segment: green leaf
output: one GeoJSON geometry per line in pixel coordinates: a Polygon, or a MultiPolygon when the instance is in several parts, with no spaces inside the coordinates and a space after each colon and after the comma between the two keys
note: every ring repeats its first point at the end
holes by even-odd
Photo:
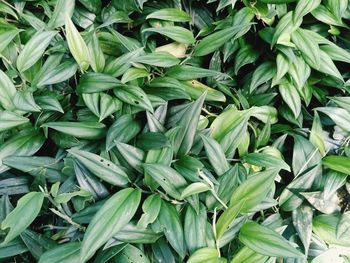
{"type": "Polygon", "coordinates": [[[218,253],[217,249],[213,248],[206,247],[204,248],[199,249],[188,259],[187,263],[203,263],[208,262],[213,263],[217,262],[218,263],[222,261],[219,261],[220,256],[218,253]]]}
{"type": "Polygon", "coordinates": [[[288,58],[285,57],[282,53],[278,53],[276,58],[276,62],[277,68],[276,76],[274,76],[273,83],[279,83],[280,81],[283,77],[288,71],[289,67],[289,62],[288,58]]]}
{"type": "Polygon", "coordinates": [[[115,112],[121,108],[121,102],[107,94],[100,92],[102,93],[94,93],[82,94],[82,97],[87,107],[98,117],[99,117],[99,122],[100,122],[110,115],[115,112]]]}
{"type": "Polygon", "coordinates": [[[206,85],[196,80],[190,80],[192,81],[180,82],[182,83],[185,90],[190,96],[190,97],[194,99],[198,99],[206,90],[207,94],[205,100],[208,101],[226,102],[226,98],[225,95],[221,92],[206,85]]]}
{"type": "Polygon", "coordinates": [[[75,192],[69,193],[65,193],[59,194],[54,198],[55,202],[59,203],[59,204],[63,203],[67,203],[69,201],[74,197],[78,196],[83,197],[90,197],[91,195],[91,193],[87,191],[83,190],[80,190],[75,192]]]}
{"type": "Polygon", "coordinates": [[[187,182],[186,181],[181,174],[180,174],[175,170],[170,167],[160,164],[143,164],[144,171],[149,175],[164,189],[166,193],[175,198],[180,200],[181,198],[181,189],[187,186],[187,182]]]}
{"type": "Polygon", "coordinates": [[[167,71],[166,75],[172,78],[179,80],[190,80],[207,77],[218,77],[224,75],[223,73],[213,70],[187,65],[176,65],[178,66],[174,66],[167,70],[167,71]]]}
{"type": "Polygon", "coordinates": [[[129,104],[134,106],[139,107],[152,113],[153,113],[153,108],[150,100],[145,92],[140,88],[136,86],[126,85],[113,89],[113,91],[116,97],[122,101],[129,104]]]}
{"type": "Polygon", "coordinates": [[[183,227],[180,220],[179,215],[175,209],[174,205],[168,203],[162,200],[161,208],[156,223],[164,233],[166,238],[170,244],[183,260],[186,254],[186,249],[183,230],[183,227]]]}
{"type": "Polygon", "coordinates": [[[239,201],[231,204],[220,216],[217,222],[216,223],[216,239],[219,240],[229,228],[230,225],[238,215],[241,211],[245,204],[245,200],[241,200],[239,201]]]}
{"type": "Polygon", "coordinates": [[[258,51],[254,49],[253,48],[251,45],[245,45],[239,50],[235,58],[234,67],[234,71],[235,75],[237,75],[240,69],[244,66],[248,64],[253,63],[258,59],[259,55],[260,55],[258,51]]]}
{"type": "Polygon", "coordinates": [[[341,239],[346,238],[348,233],[349,233],[350,227],[349,221],[350,217],[350,214],[348,210],[347,212],[346,212],[342,214],[340,219],[337,225],[336,233],[336,237],[337,239],[341,239]]]}
{"type": "Polygon", "coordinates": [[[274,156],[267,153],[249,153],[243,157],[243,161],[256,166],[260,166],[269,168],[282,169],[287,170],[285,171],[290,171],[290,169],[289,165],[279,158],[274,156]]]}
{"type": "Polygon", "coordinates": [[[252,92],[259,86],[267,82],[271,79],[276,75],[276,68],[274,64],[270,62],[266,62],[257,67],[253,74],[250,86],[250,92],[252,92]]]}
{"type": "Polygon", "coordinates": [[[325,142],[323,136],[323,130],[322,128],[320,119],[318,114],[317,111],[315,111],[314,116],[312,127],[310,133],[310,137],[309,139],[312,144],[316,147],[317,147],[323,157],[326,153],[326,149],[325,142]]]}
{"type": "Polygon", "coordinates": [[[13,29],[9,29],[5,31],[1,31],[0,34],[0,52],[3,52],[4,49],[8,47],[8,46],[11,42],[21,31],[21,30],[14,28],[13,29]]]}
{"type": "Polygon", "coordinates": [[[126,53],[117,58],[118,59],[113,60],[106,64],[104,71],[104,73],[117,77],[123,74],[131,67],[131,63],[133,59],[141,55],[145,54],[142,47],[137,49],[132,51],[128,53],[126,53]]]}
{"type": "Polygon", "coordinates": [[[192,195],[195,195],[200,193],[205,192],[211,189],[207,184],[201,182],[197,182],[189,185],[182,191],[181,195],[181,199],[184,199],[192,195]]]}
{"type": "Polygon", "coordinates": [[[57,0],[56,3],[55,7],[49,22],[48,25],[51,28],[56,28],[64,25],[65,23],[65,16],[72,17],[74,10],[75,4],[75,0],[57,0]]]}
{"type": "Polygon", "coordinates": [[[146,255],[138,248],[129,244],[122,250],[122,252],[118,254],[115,258],[116,261],[119,262],[127,262],[125,263],[133,262],[146,263],[150,263],[150,262],[146,255]]]}
{"type": "Polygon", "coordinates": [[[306,0],[299,0],[297,4],[295,9],[293,13],[293,22],[295,23],[302,18],[307,14],[311,12],[321,4],[321,0],[310,1],[306,0]]]}
{"type": "Polygon", "coordinates": [[[142,31],[143,33],[147,32],[151,32],[158,33],[167,37],[177,42],[187,44],[193,44],[195,41],[194,37],[191,31],[182,27],[176,26],[163,26],[165,27],[153,28],[149,28],[145,29],[142,31]]]}
{"type": "Polygon", "coordinates": [[[72,55],[76,61],[82,71],[86,71],[89,68],[90,62],[89,50],[84,40],[74,25],[68,14],[66,14],[65,20],[65,24],[66,36],[69,49],[72,55]]]}
{"type": "Polygon", "coordinates": [[[196,250],[206,246],[206,230],[207,218],[206,209],[204,205],[200,204],[198,212],[194,210],[191,206],[188,206],[185,216],[184,225],[184,235],[186,243],[188,249],[191,254],[196,251],[196,250]]]}
{"type": "Polygon", "coordinates": [[[144,133],[138,136],[137,145],[140,148],[146,151],[148,150],[155,149],[161,149],[161,148],[169,146],[169,144],[168,140],[166,136],[159,132],[146,132],[148,133],[144,133]]]}
{"type": "Polygon", "coordinates": [[[225,173],[230,167],[228,161],[227,163],[226,157],[220,145],[216,140],[203,135],[201,135],[201,137],[203,141],[206,153],[207,156],[213,168],[217,175],[221,175],[225,173]]]}
{"type": "Polygon", "coordinates": [[[97,29],[101,28],[106,27],[115,23],[129,23],[133,22],[132,19],[129,18],[128,14],[122,11],[117,11],[113,13],[108,15],[107,19],[104,19],[104,23],[98,26],[97,29]]]}
{"type": "Polygon", "coordinates": [[[112,237],[128,223],[134,215],[140,202],[141,194],[140,190],[131,188],[121,190],[108,199],[95,215],[88,226],[82,243],[80,255],[80,261],[85,262],[92,257],[97,250],[99,248],[112,237]]]}
{"type": "Polygon", "coordinates": [[[342,26],[344,26],[343,22],[341,21],[341,17],[338,17],[333,14],[323,5],[320,5],[310,13],[318,20],[329,25],[342,26]]]}
{"type": "Polygon", "coordinates": [[[288,72],[291,76],[294,81],[295,84],[298,89],[298,90],[302,90],[306,83],[311,73],[311,69],[310,68],[301,57],[297,56],[293,62],[290,66],[288,72]]]}
{"type": "Polygon", "coordinates": [[[105,64],[105,58],[98,39],[96,33],[93,33],[90,41],[88,44],[88,48],[90,52],[89,57],[90,55],[90,62],[92,69],[96,72],[102,72],[104,68],[105,64]]]}
{"type": "Polygon", "coordinates": [[[331,197],[334,197],[338,189],[340,188],[346,183],[347,175],[345,174],[334,171],[328,171],[325,176],[325,181],[324,185],[323,196],[325,200],[329,200],[333,198],[331,197]]]}
{"type": "Polygon", "coordinates": [[[138,244],[150,244],[155,243],[162,235],[163,237],[162,233],[155,233],[153,230],[145,228],[141,228],[133,223],[129,223],[107,242],[104,248],[110,247],[120,243],[120,242],[124,242],[138,244]]]}
{"type": "MultiPolygon", "coordinates": [[[[91,173],[82,165],[78,162],[74,162],[73,166],[76,178],[81,189],[86,191],[90,193],[96,201],[97,200],[102,199],[107,196],[109,195],[109,193],[107,189],[102,182],[99,181],[98,178],[91,173]]],[[[56,195],[52,194],[55,198],[57,195],[57,191],[56,194],[56,195]]],[[[51,191],[52,193],[52,188],[51,191]]]]}
{"type": "Polygon", "coordinates": [[[320,46],[320,49],[326,53],[331,59],[335,61],[339,61],[347,63],[350,63],[350,53],[346,50],[342,48],[331,42],[326,41],[326,44],[320,46]]]}
{"type": "Polygon", "coordinates": [[[64,62],[50,71],[48,72],[44,75],[38,80],[37,86],[42,86],[56,84],[67,80],[74,76],[77,70],[77,64],[73,61],[69,60],[64,62]]]}
{"type": "Polygon", "coordinates": [[[50,122],[42,125],[42,127],[46,128],[50,128],[69,135],[73,136],[77,138],[88,139],[92,140],[102,138],[105,134],[105,125],[101,123],[93,122],[50,122]]]}
{"type": "Polygon", "coordinates": [[[49,45],[52,39],[57,33],[56,31],[42,31],[44,32],[39,32],[34,35],[28,42],[20,53],[17,59],[17,67],[20,72],[23,72],[28,69],[36,63],[42,56],[49,45]]]}
{"type": "Polygon", "coordinates": [[[45,252],[40,258],[38,262],[41,263],[50,263],[48,262],[57,263],[78,263],[80,258],[79,252],[80,254],[81,243],[79,242],[72,242],[70,243],[62,244],[56,247],[45,252]]]}
{"type": "Polygon", "coordinates": [[[303,205],[305,206],[300,206],[298,209],[294,210],[292,215],[294,228],[295,228],[304,246],[305,254],[306,255],[308,255],[309,248],[311,240],[312,234],[312,224],[313,212],[311,206],[307,206],[303,205]]]}
{"type": "Polygon", "coordinates": [[[333,98],[329,98],[334,102],[340,107],[350,112],[350,97],[331,97],[333,98]]]}
{"type": "Polygon", "coordinates": [[[321,61],[320,50],[316,41],[309,35],[307,31],[300,28],[299,28],[291,34],[291,38],[293,42],[300,51],[302,55],[306,62],[307,63],[312,67],[319,70],[321,61]]]}
{"type": "Polygon", "coordinates": [[[293,21],[293,11],[290,11],[281,18],[277,25],[271,41],[271,47],[273,47],[276,43],[279,44],[289,45],[289,43],[284,43],[283,38],[287,36],[287,37],[301,25],[302,21],[302,19],[296,20],[298,21],[293,21]]]}
{"type": "Polygon", "coordinates": [[[288,241],[275,231],[268,228],[260,225],[252,221],[251,221],[244,224],[240,231],[239,239],[243,243],[248,247],[253,250],[263,255],[275,257],[301,258],[304,258],[304,255],[291,245],[288,241]]]}
{"type": "Polygon", "coordinates": [[[181,142],[181,144],[177,152],[178,155],[184,155],[188,153],[192,147],[196,131],[198,124],[199,118],[203,103],[207,93],[205,91],[198,99],[187,106],[183,114],[181,119],[179,120],[178,125],[183,127],[182,131],[179,135],[179,142],[181,142]]]}
{"type": "Polygon", "coordinates": [[[143,161],[145,157],[145,152],[142,150],[136,147],[123,143],[119,142],[115,142],[117,153],[118,151],[118,159],[121,164],[126,167],[131,167],[142,173],[143,171],[141,166],[143,161]]]}
{"type": "Polygon", "coordinates": [[[110,26],[109,30],[118,41],[129,51],[136,51],[141,48],[141,44],[135,39],[130,37],[127,37],[121,34],[117,31],[113,29],[110,26]]]}
{"type": "Polygon", "coordinates": [[[43,136],[37,132],[32,129],[27,129],[19,133],[0,145],[0,173],[2,173],[10,168],[2,163],[2,160],[6,157],[13,155],[20,156],[30,156],[37,152],[43,145],[45,140],[43,136]]]}
{"type": "Polygon", "coordinates": [[[334,214],[327,215],[323,214],[316,216],[313,220],[313,232],[325,242],[330,245],[347,246],[347,248],[350,244],[349,233],[349,228],[343,229],[346,232],[340,233],[343,235],[340,235],[338,239],[337,236],[337,227],[339,227],[340,219],[341,221],[340,215],[334,214]]]}
{"type": "Polygon", "coordinates": [[[350,157],[332,155],[331,156],[327,156],[322,160],[322,164],[327,167],[335,171],[343,173],[349,175],[350,173],[350,157]]]}
{"type": "Polygon", "coordinates": [[[295,176],[296,176],[305,172],[309,169],[314,167],[317,166],[319,171],[320,171],[321,156],[320,154],[310,141],[299,135],[294,136],[294,138],[295,143],[294,144],[293,154],[292,167],[293,172],[295,176]]]}
{"type": "Polygon", "coordinates": [[[140,132],[141,130],[140,124],[136,121],[135,121],[131,115],[127,114],[125,114],[119,118],[112,124],[107,132],[106,139],[106,150],[108,151],[113,147],[115,146],[115,141],[120,142],[126,143],[128,142],[140,132]]]}
{"type": "Polygon", "coordinates": [[[299,207],[302,203],[304,199],[303,198],[300,194],[300,193],[310,189],[316,177],[319,173],[319,166],[315,166],[311,168],[306,172],[305,172],[298,177],[294,178],[294,180],[289,184],[287,186],[282,192],[280,196],[279,203],[280,207],[285,211],[292,211],[299,207]]]}
{"type": "Polygon", "coordinates": [[[230,263],[239,263],[243,262],[247,263],[264,262],[269,262],[268,260],[270,257],[257,253],[249,248],[245,246],[243,248],[239,250],[237,254],[236,253],[230,263]]]}
{"type": "Polygon", "coordinates": [[[9,213],[1,224],[1,229],[4,230],[10,227],[10,229],[1,245],[5,245],[7,244],[19,235],[32,223],[39,213],[44,199],[44,194],[37,192],[30,192],[22,197],[18,200],[17,205],[13,211],[9,213]]]}
{"type": "Polygon", "coordinates": [[[32,176],[36,176],[39,174],[45,175],[47,180],[50,182],[60,181],[65,177],[61,174],[62,164],[53,158],[49,157],[37,156],[22,156],[10,155],[3,159],[3,164],[23,172],[31,174],[32,176]]]}
{"type": "Polygon", "coordinates": [[[182,83],[180,83],[177,79],[168,77],[158,77],[154,79],[149,83],[149,87],[148,87],[144,90],[149,94],[155,95],[160,97],[166,100],[181,99],[190,99],[190,97],[185,90],[182,83]]]}
{"type": "Polygon", "coordinates": [[[20,238],[16,238],[10,242],[6,245],[2,245],[0,248],[0,259],[12,257],[18,255],[19,255],[28,251],[28,248],[20,238]]]}
{"type": "Polygon", "coordinates": [[[143,213],[140,219],[136,225],[140,228],[145,228],[150,224],[154,222],[158,216],[160,210],[161,204],[161,199],[159,195],[158,194],[155,194],[148,196],[146,200],[143,202],[142,207],[143,213]]]}
{"type": "Polygon", "coordinates": [[[89,170],[98,177],[107,182],[113,185],[122,186],[127,185],[129,181],[128,177],[126,173],[122,167],[106,159],[99,156],[100,155],[94,154],[89,152],[76,149],[71,149],[67,151],[71,154],[89,170]]]}
{"type": "Polygon", "coordinates": [[[77,91],[80,93],[94,93],[103,91],[111,89],[122,86],[122,83],[117,79],[116,78],[106,74],[100,73],[96,73],[88,72],[90,73],[83,74],[77,87],[77,91]]]}
{"type": "Polygon", "coordinates": [[[39,112],[42,110],[41,109],[36,103],[33,96],[33,93],[28,91],[17,91],[13,99],[13,102],[16,108],[23,111],[28,112],[39,112]]]}
{"type": "Polygon", "coordinates": [[[331,58],[327,53],[322,50],[320,50],[320,54],[321,60],[319,71],[327,75],[330,75],[338,79],[343,82],[343,78],[341,74],[333,62],[331,58]]]}
{"type": "Polygon", "coordinates": [[[204,56],[213,52],[217,50],[222,46],[228,41],[232,39],[235,39],[235,36],[241,31],[247,29],[245,28],[250,28],[251,24],[245,25],[244,23],[243,25],[239,25],[220,30],[202,39],[196,47],[193,55],[196,56],[204,56]]]}
{"type": "Polygon", "coordinates": [[[335,107],[317,107],[319,108],[315,108],[315,110],[319,111],[327,115],[335,122],[335,124],[346,131],[348,131],[350,127],[350,112],[347,111],[341,108],[335,107]]]}
{"type": "Polygon", "coordinates": [[[9,77],[0,69],[0,104],[4,109],[9,110],[13,110],[15,106],[14,107],[13,100],[16,93],[16,89],[13,83],[9,77]]]}
{"type": "Polygon", "coordinates": [[[169,21],[178,22],[188,22],[192,20],[191,16],[190,16],[185,12],[179,9],[171,8],[166,8],[158,10],[154,12],[153,12],[146,17],[146,19],[157,19],[169,21]]]}
{"type": "Polygon", "coordinates": [[[241,111],[241,112],[237,110],[237,109],[233,107],[224,111],[217,117],[215,119],[211,125],[211,137],[219,141],[231,130],[240,122],[243,121],[239,118],[243,116],[245,112],[241,111]]]}
{"type": "Polygon", "coordinates": [[[132,62],[136,62],[153,66],[160,67],[170,67],[179,64],[180,60],[175,57],[167,52],[153,52],[155,53],[150,53],[133,58],[132,62]]]}
{"type": "Polygon", "coordinates": [[[243,201],[243,204],[241,208],[242,213],[246,212],[253,208],[261,202],[267,195],[269,191],[273,185],[275,178],[279,171],[275,169],[270,169],[265,171],[258,173],[250,177],[241,184],[239,186],[233,193],[230,200],[230,204],[234,205],[239,203],[239,202],[243,201]]]}
{"type": "Polygon", "coordinates": [[[126,83],[136,79],[141,78],[147,77],[151,74],[145,69],[141,68],[129,68],[123,75],[121,81],[121,83],[126,83]]]}
{"type": "Polygon", "coordinates": [[[13,128],[21,125],[25,123],[29,122],[29,119],[21,116],[15,113],[8,111],[2,111],[4,112],[0,112],[0,132],[2,132],[13,128]]]}

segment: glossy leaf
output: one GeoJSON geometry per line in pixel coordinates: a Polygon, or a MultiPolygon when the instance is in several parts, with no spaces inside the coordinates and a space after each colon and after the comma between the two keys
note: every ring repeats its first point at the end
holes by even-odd
{"type": "Polygon", "coordinates": [[[53,129],[62,133],[74,136],[78,138],[89,139],[97,139],[102,137],[105,133],[105,125],[100,123],[88,122],[50,122],[42,125],[42,127],[49,128],[53,129]]]}
{"type": "Polygon", "coordinates": [[[142,31],[145,32],[151,32],[158,33],[167,37],[177,42],[187,44],[193,44],[195,41],[192,32],[184,28],[177,26],[165,26],[167,27],[153,28],[148,28],[142,31]]]}
{"type": "Polygon", "coordinates": [[[274,231],[266,227],[260,225],[254,222],[250,221],[243,225],[241,229],[239,237],[241,242],[243,243],[251,249],[261,254],[269,256],[278,257],[303,258],[304,256],[285,239],[281,235],[274,231]]]}
{"type": "Polygon", "coordinates": [[[32,37],[24,47],[17,59],[17,67],[19,71],[23,72],[28,69],[36,63],[41,57],[50,43],[52,39],[57,33],[56,31],[42,31],[44,32],[39,32],[32,37]]]}
{"type": "Polygon", "coordinates": [[[18,200],[17,205],[13,211],[8,214],[6,218],[2,221],[1,226],[2,230],[9,228],[10,229],[6,236],[4,241],[2,242],[2,246],[8,243],[23,232],[34,220],[40,212],[41,208],[44,198],[44,194],[37,192],[30,192],[18,200]]]}
{"type": "Polygon", "coordinates": [[[127,188],[118,192],[108,199],[107,201],[96,214],[93,218],[88,227],[81,246],[80,259],[81,262],[85,262],[94,255],[97,249],[112,237],[124,226],[129,222],[134,215],[140,202],[141,195],[140,191],[131,188],[127,188]]]}
{"type": "Polygon", "coordinates": [[[179,9],[171,8],[163,8],[165,9],[158,10],[154,12],[153,12],[146,17],[148,19],[157,19],[169,21],[178,22],[187,22],[191,21],[191,17],[185,12],[179,9]]]}
{"type": "Polygon", "coordinates": [[[124,186],[128,184],[128,177],[126,173],[123,168],[106,159],[101,157],[98,155],[89,152],[76,149],[70,149],[69,152],[71,154],[89,170],[94,174],[103,180],[111,184],[120,186],[124,186]]]}

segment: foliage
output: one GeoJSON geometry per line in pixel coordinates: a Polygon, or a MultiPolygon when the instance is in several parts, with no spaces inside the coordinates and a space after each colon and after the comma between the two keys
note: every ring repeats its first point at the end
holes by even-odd
{"type": "Polygon", "coordinates": [[[0,262],[126,262],[253,263],[350,262],[350,185],[347,177],[350,173],[350,5],[348,0],[122,0],[22,0],[0,0],[0,262]]]}

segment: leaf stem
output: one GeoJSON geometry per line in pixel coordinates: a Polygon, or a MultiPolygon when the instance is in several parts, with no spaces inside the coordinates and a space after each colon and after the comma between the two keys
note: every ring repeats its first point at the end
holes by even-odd
{"type": "Polygon", "coordinates": [[[50,208],[50,212],[51,211],[58,216],[65,220],[70,224],[76,227],[80,230],[85,231],[85,227],[84,227],[81,225],[75,222],[68,216],[53,208],[50,208]]]}

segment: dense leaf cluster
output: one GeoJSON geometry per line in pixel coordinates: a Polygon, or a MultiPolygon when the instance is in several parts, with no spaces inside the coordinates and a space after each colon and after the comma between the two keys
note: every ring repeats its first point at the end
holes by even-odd
{"type": "Polygon", "coordinates": [[[350,5],[348,0],[161,0],[51,0],[0,0],[0,262],[37,262],[44,263],[107,262],[146,263],[151,262],[226,263],[304,263],[350,263],[350,184],[347,177],[350,173],[350,52],[350,5]]]}

